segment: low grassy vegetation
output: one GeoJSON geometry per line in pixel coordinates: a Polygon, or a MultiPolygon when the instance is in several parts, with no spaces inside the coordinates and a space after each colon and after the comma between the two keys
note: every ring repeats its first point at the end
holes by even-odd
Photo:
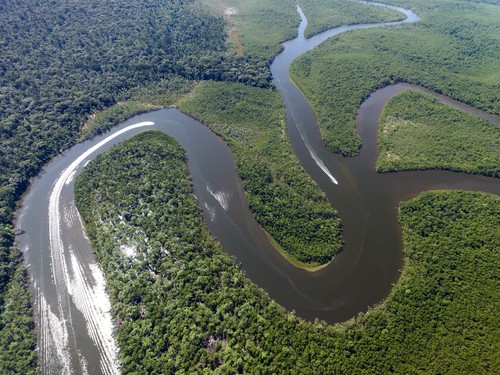
{"type": "Polygon", "coordinates": [[[377,170],[382,172],[403,170],[426,169],[446,169],[486,175],[500,177],[500,125],[484,120],[450,107],[438,101],[430,95],[413,90],[407,90],[391,99],[386,105],[380,121],[378,143],[380,151],[380,156],[377,162],[377,170]]]}
{"type": "Polygon", "coordinates": [[[212,82],[204,82],[198,86],[192,95],[180,102],[180,108],[202,121],[229,143],[235,155],[238,173],[242,178],[249,205],[257,220],[279,245],[291,258],[293,263],[301,267],[308,268],[328,263],[341,248],[340,222],[321,190],[310,178],[297,161],[287,137],[283,103],[277,91],[250,87],[239,84],[212,82]]]}
{"type": "Polygon", "coordinates": [[[362,3],[353,1],[333,0],[304,0],[298,2],[305,14],[308,20],[308,25],[305,31],[306,36],[311,36],[332,27],[342,25],[367,23],[372,22],[392,21],[404,19],[404,15],[396,11],[387,8],[376,6],[372,6],[362,3]]]}
{"type": "Polygon", "coordinates": [[[356,31],[331,39],[316,49],[298,59],[291,67],[292,78],[309,99],[315,111],[322,135],[327,146],[335,152],[353,156],[358,152],[360,141],[354,127],[354,118],[358,107],[369,94],[379,88],[395,82],[409,82],[417,84],[492,113],[500,113],[500,99],[498,95],[500,48],[500,32],[497,21],[500,17],[500,7],[488,4],[456,0],[449,0],[436,3],[425,0],[397,1],[399,5],[415,8],[423,18],[415,24],[356,31]]]}
{"type": "Polygon", "coordinates": [[[405,266],[400,280],[384,304],[341,325],[329,326],[321,322],[307,323],[277,305],[259,288],[252,284],[210,236],[204,225],[188,179],[184,152],[172,138],[157,132],[146,132],[123,143],[90,163],[76,181],[77,203],[93,243],[93,247],[105,273],[116,322],[123,374],[154,373],[397,373],[401,374],[448,373],[492,374],[498,368],[499,286],[496,266],[500,260],[499,217],[500,197],[488,194],[451,191],[426,193],[400,206],[400,217],[403,229],[405,266]]]}
{"type": "Polygon", "coordinates": [[[146,104],[140,102],[130,101],[118,103],[106,109],[93,114],[82,128],[81,132],[80,139],[83,140],[102,133],[114,126],[122,122],[135,115],[160,108],[158,106],[146,104]]]}
{"type": "Polygon", "coordinates": [[[300,21],[300,17],[296,10],[296,3],[289,0],[273,0],[269,1],[261,0],[221,0],[216,2],[223,8],[234,8],[234,13],[227,17],[237,30],[241,41],[243,45],[243,54],[262,60],[265,63],[270,63],[275,55],[281,50],[280,43],[295,36],[300,21]]]}
{"type": "Polygon", "coordinates": [[[245,54],[258,56],[270,62],[282,48],[280,44],[284,41],[297,36],[297,28],[300,22],[300,17],[296,9],[297,4],[301,6],[308,19],[308,27],[305,33],[310,36],[331,27],[354,23],[375,22],[392,20],[402,18],[398,12],[378,7],[368,6],[353,1],[331,0],[302,0],[297,2],[289,0],[219,0],[220,7],[234,8],[234,13],[228,17],[238,30],[243,44],[245,54]]]}

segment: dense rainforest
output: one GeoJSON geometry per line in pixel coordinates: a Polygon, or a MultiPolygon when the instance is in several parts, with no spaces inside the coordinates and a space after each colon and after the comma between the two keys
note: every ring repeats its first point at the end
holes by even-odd
{"type": "Polygon", "coordinates": [[[413,90],[407,90],[391,99],[386,105],[380,120],[378,142],[380,156],[376,166],[377,170],[383,172],[401,170],[430,169],[444,169],[500,177],[500,124],[489,121],[450,107],[427,94],[413,90]]]}
{"type": "MultiPolygon", "coordinates": [[[[77,141],[101,132],[133,114],[176,103],[201,80],[210,79],[266,88],[270,87],[268,63],[280,49],[279,42],[294,35],[299,21],[294,2],[285,0],[234,0],[230,1],[180,0],[165,1],[141,0],[102,2],[94,0],[51,1],[23,0],[4,0],[0,5],[0,373],[34,373],[36,369],[35,341],[26,273],[18,250],[14,247],[13,211],[30,180],[55,155],[77,141]],[[236,15],[221,17],[226,6],[237,7],[236,15]]],[[[412,2],[400,0],[401,5],[412,6],[425,16],[421,24],[408,29],[378,30],[373,39],[363,33],[346,36],[333,43],[343,52],[342,76],[352,84],[351,88],[362,87],[364,91],[351,94],[347,87],[334,83],[338,90],[321,89],[328,98],[335,91],[349,99],[349,103],[337,102],[339,112],[350,129],[356,106],[373,88],[395,81],[416,82],[482,108],[498,113],[497,80],[498,42],[495,26],[498,10],[496,1],[479,2],[449,1],[437,3],[419,0],[412,2]],[[349,42],[357,48],[348,51],[349,42]]],[[[206,369],[226,363],[219,371],[245,370],[245,364],[258,371],[261,359],[263,371],[285,371],[297,351],[302,356],[295,369],[306,371],[312,362],[319,369],[334,369],[333,357],[313,356],[321,350],[325,327],[321,324],[309,326],[272,303],[264,293],[251,284],[219,250],[213,250],[219,255],[207,272],[213,276],[215,268],[227,269],[224,281],[238,286],[223,301],[229,313],[241,312],[230,324],[240,324],[230,332],[240,335],[241,342],[225,340],[225,330],[201,341],[209,349],[206,369]],[[250,317],[255,305],[269,313],[258,315],[258,326],[240,317],[250,317]],[[250,326],[266,338],[255,342],[253,330],[244,333],[250,326]],[[296,331],[308,340],[292,341],[290,334],[296,331]],[[237,303],[245,298],[250,302],[235,309],[231,297],[237,303]],[[222,347],[226,351],[223,357],[218,354],[222,347]],[[276,327],[284,328],[282,336],[276,327]]],[[[499,366],[489,354],[498,351],[489,335],[478,339],[485,317],[476,320],[476,312],[469,312],[469,316],[475,323],[466,342],[486,353],[477,359],[472,348],[460,358],[444,355],[435,362],[430,353],[422,353],[424,360],[410,356],[406,368],[396,356],[415,352],[407,341],[401,350],[396,349],[386,362],[376,365],[373,352],[356,355],[366,342],[350,339],[362,337],[364,321],[343,338],[344,346],[329,340],[326,351],[351,358],[355,371],[362,372],[370,366],[383,372],[393,371],[402,372],[423,371],[431,362],[437,371],[460,371],[469,365],[486,373],[499,366]]],[[[312,34],[336,24],[399,18],[399,14],[354,3],[348,7],[344,1],[304,0],[300,4],[310,19],[307,33],[312,34]]],[[[474,225],[476,216],[487,215],[477,220],[495,220],[495,215],[473,209],[480,203],[498,208],[498,200],[482,195],[464,196],[451,193],[443,198],[430,195],[429,206],[444,199],[453,207],[470,215],[461,225],[474,225]],[[469,199],[477,204],[468,211],[469,199]]],[[[447,346],[433,336],[433,327],[448,326],[446,319],[436,319],[432,326],[423,324],[426,335],[436,340],[435,349],[447,346]]],[[[337,137],[343,142],[351,138],[350,147],[337,149],[352,154],[357,146],[351,131],[342,130],[337,137]]],[[[194,369],[189,357],[179,357],[171,369],[194,369]]],[[[194,112],[204,110],[205,100],[202,95],[198,104],[191,104],[194,112]]],[[[187,272],[179,274],[180,283],[187,286],[191,281],[187,272]]],[[[186,329],[184,347],[196,351],[186,329]]],[[[309,93],[320,118],[326,118],[311,92],[309,93]]],[[[191,295],[179,288],[180,304],[191,295]]],[[[332,74],[322,71],[321,82],[328,83],[332,74]]],[[[234,132],[241,125],[237,122],[227,132],[234,132]]],[[[457,314],[458,309],[445,312],[443,316],[457,314]]],[[[190,325],[193,335],[204,336],[190,325]]],[[[342,62],[332,58],[329,63],[333,66],[342,62]]],[[[228,85],[226,90],[247,90],[228,85]]],[[[190,207],[188,216],[200,214],[190,207]]],[[[143,330],[149,330],[148,322],[141,322],[143,330]]],[[[186,325],[180,319],[168,324],[186,325]]],[[[135,341],[122,333],[121,340],[135,341]]],[[[211,83],[200,89],[199,94],[211,87],[211,83]]],[[[464,287],[470,292],[469,282],[465,278],[464,287]]],[[[424,203],[417,201],[414,205],[419,210],[424,203]]],[[[207,258],[195,267],[205,267],[207,258]]],[[[487,295],[499,287],[491,285],[487,295]]],[[[479,307],[487,302],[478,297],[479,307]]],[[[388,336],[374,336],[385,342],[388,336]]],[[[138,147],[149,142],[146,136],[138,147]]],[[[182,160],[178,151],[171,153],[182,160]]],[[[461,328],[468,321],[455,324],[461,328]]],[[[459,339],[450,333],[449,340],[459,339]]]]}
{"type": "Polygon", "coordinates": [[[281,248],[280,252],[290,261],[299,267],[309,269],[327,264],[342,249],[340,221],[323,193],[306,173],[297,160],[286,135],[286,125],[282,100],[278,92],[234,84],[214,82],[205,82],[197,87],[191,95],[179,103],[180,109],[199,119],[228,142],[235,155],[238,172],[242,179],[249,205],[257,220],[268,232],[281,248]]]}
{"type": "MultiPolygon", "coordinates": [[[[150,83],[155,94],[164,100],[189,87],[188,80],[207,74],[206,61],[224,71],[226,44],[223,19],[195,5],[193,1],[116,1],[112,2],[90,1],[7,1],[0,2],[0,358],[0,373],[29,373],[35,371],[35,344],[29,299],[24,285],[26,275],[19,264],[20,254],[14,247],[13,212],[17,201],[28,185],[29,179],[39,172],[42,166],[61,150],[76,142],[84,123],[97,111],[133,97],[143,98],[149,91],[142,89],[150,83]],[[23,300],[12,300],[12,295],[23,296],[23,300]]],[[[228,63],[237,71],[243,69],[244,57],[239,57],[228,63]]]]}
{"type": "Polygon", "coordinates": [[[192,79],[211,79],[241,82],[245,84],[264,87],[269,87],[269,61],[279,49],[279,42],[295,33],[298,17],[293,2],[283,0],[271,2],[254,1],[248,3],[256,13],[250,13],[251,20],[264,19],[268,31],[272,27],[282,31],[272,40],[274,51],[264,57],[249,45],[243,54],[228,52],[226,25],[220,13],[206,10],[215,3],[205,4],[192,0],[161,2],[146,0],[123,2],[74,1],[70,4],[62,1],[45,2],[30,0],[16,2],[8,0],[0,4],[1,37],[0,42],[0,202],[0,232],[2,247],[0,254],[0,297],[13,271],[15,260],[9,259],[13,240],[12,215],[16,202],[27,186],[29,181],[50,158],[79,139],[99,132],[135,113],[174,103],[179,95],[192,89],[192,79]],[[266,8],[281,9],[289,15],[284,25],[277,25],[272,12],[267,14],[261,10],[266,8]],[[106,114],[99,111],[110,107],[106,114]]]}
{"type": "Polygon", "coordinates": [[[491,374],[498,366],[498,279],[496,274],[500,244],[498,234],[500,197],[489,194],[452,191],[426,193],[401,205],[400,218],[403,229],[405,265],[401,278],[389,297],[382,305],[345,323],[329,326],[321,322],[307,323],[273,302],[263,290],[254,285],[213,239],[205,228],[188,177],[184,152],[172,138],[160,132],[144,132],[92,161],[76,181],[77,204],[84,219],[98,259],[106,275],[115,318],[118,325],[117,334],[123,371],[130,374],[157,373],[325,373],[402,373],[464,373],[491,374]]]}
{"type": "MultiPolygon", "coordinates": [[[[13,213],[17,202],[30,181],[52,157],[78,140],[103,131],[133,114],[175,103],[179,97],[192,89],[195,80],[210,79],[239,82],[250,86],[270,87],[268,63],[274,52],[263,56],[248,48],[236,54],[227,39],[229,21],[222,18],[221,2],[186,0],[162,2],[143,0],[104,2],[76,0],[69,2],[58,0],[47,2],[32,0],[13,1],[7,0],[0,4],[0,317],[1,354],[15,363],[15,357],[10,356],[10,346],[15,340],[18,347],[22,342],[26,350],[33,351],[35,343],[31,325],[23,325],[31,312],[28,299],[23,314],[9,311],[19,305],[7,303],[3,298],[26,282],[20,261],[21,254],[14,247],[13,213]],[[25,334],[13,337],[10,329],[25,327],[25,334]]],[[[268,28],[274,27],[286,31],[272,41],[277,52],[280,41],[294,34],[298,19],[293,1],[276,0],[271,2],[254,1],[252,19],[263,18],[268,28]],[[289,17],[284,24],[276,25],[273,13],[260,12],[267,7],[285,9],[289,17]]],[[[34,356],[25,356],[18,350],[26,366],[16,368],[22,373],[33,367],[34,356]]]]}
{"type": "Polygon", "coordinates": [[[498,62],[500,58],[500,33],[498,26],[500,7],[496,5],[460,0],[450,0],[435,2],[423,0],[408,1],[400,0],[391,3],[413,9],[422,17],[416,24],[386,27],[367,31],[360,30],[332,38],[316,49],[300,57],[291,67],[291,77],[309,99],[315,111],[325,144],[333,151],[351,156],[357,154],[360,146],[354,123],[357,107],[375,90],[393,83],[406,82],[417,84],[462,102],[495,114],[500,114],[500,99],[499,95],[500,75],[498,62]]]}

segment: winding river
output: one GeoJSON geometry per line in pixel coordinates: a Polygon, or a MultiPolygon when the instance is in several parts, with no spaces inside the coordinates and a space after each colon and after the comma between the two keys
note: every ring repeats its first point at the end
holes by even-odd
{"type": "MultiPolygon", "coordinates": [[[[230,255],[234,255],[254,282],[268,291],[272,298],[305,319],[321,318],[331,323],[345,320],[383,300],[397,280],[402,263],[402,244],[396,209],[400,201],[414,196],[423,190],[459,188],[500,193],[499,180],[484,177],[440,171],[406,172],[382,175],[375,173],[377,122],[385,102],[409,85],[396,85],[377,91],[360,108],[356,123],[364,146],[359,157],[347,159],[331,153],[323,147],[310,105],[288,78],[288,66],[297,57],[332,36],[350,30],[418,21],[418,17],[410,11],[394,7],[408,17],[400,22],[344,26],[332,29],[309,39],[304,38],[306,19],[299,7],[302,20],[297,38],[284,43],[285,50],[272,63],[273,78],[285,101],[289,136],[298,158],[306,170],[317,182],[341,217],[344,228],[345,249],[328,267],[313,273],[294,268],[275,251],[249,211],[231,152],[224,142],[203,125],[175,109],[165,109],[137,116],[121,124],[108,133],[74,146],[53,160],[33,182],[18,212],[17,229],[25,232],[17,237],[17,242],[24,253],[31,277],[38,337],[40,365],[42,374],[119,374],[118,351],[112,332],[113,328],[103,276],[97,265],[74,203],[73,179],[93,157],[145,129],[161,130],[175,137],[185,148],[196,194],[209,228],[230,255]]],[[[446,102],[462,109],[479,112],[442,97],[446,102]]],[[[499,123],[499,116],[484,115],[499,123]]]]}

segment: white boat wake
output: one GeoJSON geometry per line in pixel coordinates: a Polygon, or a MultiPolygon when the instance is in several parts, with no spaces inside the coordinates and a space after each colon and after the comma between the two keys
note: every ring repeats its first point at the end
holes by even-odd
{"type": "Polygon", "coordinates": [[[57,306],[50,306],[39,286],[37,296],[38,310],[40,314],[40,358],[43,358],[43,372],[47,374],[72,374],[75,370],[72,364],[77,363],[82,373],[87,373],[87,361],[78,353],[72,357],[71,345],[75,345],[75,330],[72,324],[71,302],[82,313],[85,319],[88,335],[100,351],[100,367],[103,374],[109,375],[120,374],[120,368],[118,358],[118,349],[113,336],[113,324],[110,312],[111,306],[105,290],[105,282],[103,274],[96,263],[90,264],[79,261],[71,243],[65,243],[62,237],[62,227],[71,227],[75,220],[74,215],[80,220],[78,213],[72,202],[69,207],[61,205],[61,195],[63,188],[72,182],[78,168],[89,156],[105,144],[124,133],[137,128],[155,124],[148,121],[129,126],[115,133],[84,152],[68,167],[63,171],[56,181],[51,192],[49,202],[49,241],[51,261],[52,280],[57,292],[57,306]]]}
{"type": "Polygon", "coordinates": [[[49,374],[57,373],[64,374],[71,374],[70,361],[70,355],[68,345],[68,332],[66,328],[66,323],[54,314],[41,291],[37,287],[37,295],[36,302],[40,319],[40,341],[39,348],[41,352],[39,358],[43,358],[45,364],[44,373],[49,374]]]}
{"type": "Polygon", "coordinates": [[[334,184],[338,185],[338,181],[337,180],[332,174],[324,163],[323,161],[317,154],[312,147],[308,141],[306,142],[305,140],[305,144],[311,156],[318,166],[327,176],[334,184]]]}
{"type": "Polygon", "coordinates": [[[323,161],[317,154],[310,142],[304,130],[298,122],[299,122],[295,112],[292,108],[290,111],[290,113],[294,120],[296,127],[299,132],[300,136],[310,155],[317,165],[326,175],[333,183],[337,185],[339,184],[337,180],[330,171],[323,161]]]}
{"type": "Polygon", "coordinates": [[[209,183],[207,186],[207,190],[219,203],[224,210],[227,211],[229,207],[230,200],[232,195],[230,192],[218,191],[214,192],[211,187],[209,183]]]}
{"type": "Polygon", "coordinates": [[[207,203],[205,201],[205,207],[207,210],[210,217],[210,221],[212,222],[215,221],[216,216],[216,212],[215,208],[211,206],[207,203]]]}

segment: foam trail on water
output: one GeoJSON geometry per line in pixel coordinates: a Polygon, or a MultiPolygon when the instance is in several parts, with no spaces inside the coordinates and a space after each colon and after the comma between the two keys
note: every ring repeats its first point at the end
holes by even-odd
{"type": "Polygon", "coordinates": [[[73,180],[75,176],[76,172],[76,170],[74,170],[69,176],[65,182],[66,185],[70,184],[73,180]]]}
{"type": "Polygon", "coordinates": [[[230,192],[218,191],[214,192],[211,188],[210,184],[207,185],[207,190],[219,203],[224,210],[227,211],[229,207],[230,197],[231,199],[231,194],[230,192]]]}
{"type": "Polygon", "coordinates": [[[308,151],[310,155],[315,162],[318,166],[327,176],[334,184],[338,185],[338,181],[332,174],[322,160],[318,155],[310,143],[302,127],[298,123],[295,114],[292,109],[292,116],[295,120],[296,128],[298,129],[300,136],[308,151]]]}
{"type": "Polygon", "coordinates": [[[310,154],[313,159],[319,167],[329,178],[334,184],[338,185],[338,181],[336,179],[331,173],[322,160],[316,153],[312,147],[308,142],[306,142],[306,146],[309,151],[310,154]]]}
{"type": "Polygon", "coordinates": [[[43,359],[45,363],[44,374],[58,373],[64,375],[68,375],[72,373],[70,365],[70,354],[68,350],[68,332],[65,322],[60,319],[54,314],[41,291],[37,288],[37,301],[40,323],[40,343],[39,347],[43,355],[43,359]]]}
{"type": "Polygon", "coordinates": [[[71,355],[70,347],[69,332],[73,332],[72,317],[69,298],[71,296],[75,305],[84,315],[87,325],[89,335],[99,349],[102,372],[107,375],[119,374],[118,355],[118,350],[113,337],[113,324],[109,313],[110,305],[105,290],[104,278],[96,265],[90,265],[91,271],[90,275],[85,274],[75,255],[63,242],[61,226],[72,224],[71,214],[78,215],[76,207],[71,207],[63,210],[60,203],[61,194],[64,187],[72,181],[78,168],[86,158],[105,144],[124,133],[136,128],[153,125],[153,122],[148,121],[131,125],[109,136],[83,153],[64,170],[55,182],[50,195],[48,212],[49,220],[49,243],[50,249],[52,278],[57,294],[57,311],[53,312],[41,292],[38,298],[38,307],[40,314],[40,356],[43,360],[42,369],[44,373],[72,374],[73,370],[70,366],[72,361],[77,361],[81,369],[86,369],[87,365],[86,361],[79,353],[71,355]],[[70,275],[66,262],[66,251],[70,250],[70,260],[73,275],[70,275]]]}
{"type": "Polygon", "coordinates": [[[210,220],[211,222],[215,221],[216,216],[216,212],[215,208],[209,205],[205,201],[205,207],[207,210],[210,216],[210,220]]]}
{"type": "Polygon", "coordinates": [[[113,326],[108,324],[111,320],[111,306],[105,291],[105,281],[102,272],[96,264],[91,264],[90,267],[92,274],[92,278],[88,277],[84,272],[82,266],[73,252],[71,250],[71,263],[74,274],[71,280],[71,284],[69,291],[78,310],[82,312],[87,323],[87,329],[91,338],[97,345],[102,353],[106,353],[101,358],[101,369],[104,374],[120,374],[119,367],[113,335],[113,326]]]}

